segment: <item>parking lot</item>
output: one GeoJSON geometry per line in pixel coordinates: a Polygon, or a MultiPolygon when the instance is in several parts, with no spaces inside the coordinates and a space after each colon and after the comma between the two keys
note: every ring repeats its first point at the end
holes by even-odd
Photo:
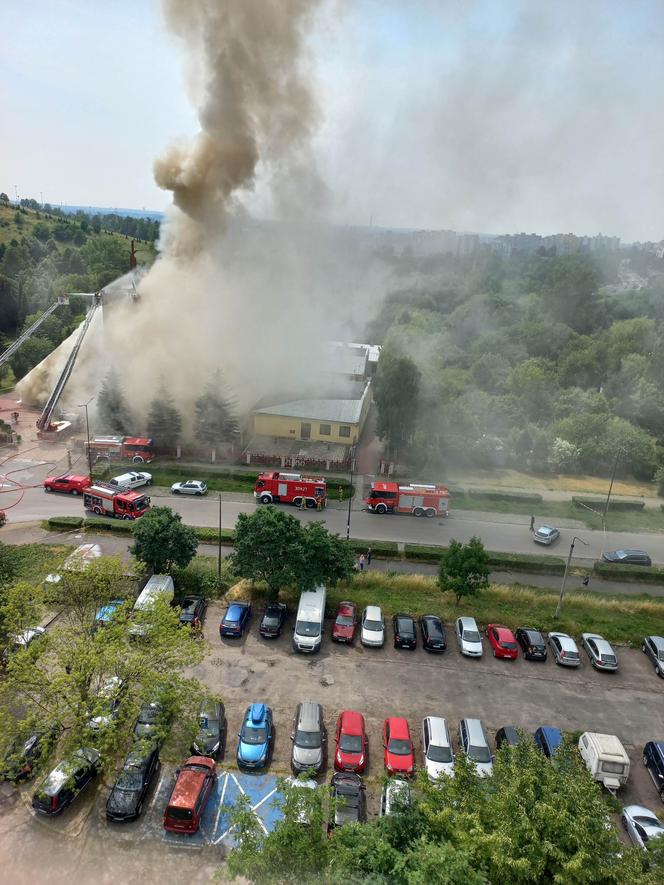
{"type": "Polygon", "coordinates": [[[407,716],[416,748],[416,763],[421,764],[419,733],[422,717],[435,714],[448,718],[456,751],[458,720],[465,717],[481,717],[492,740],[498,728],[508,724],[532,732],[540,725],[554,725],[567,732],[587,730],[618,734],[630,755],[632,764],[629,781],[618,797],[625,803],[638,802],[658,811],[661,807],[655,788],[640,759],[644,741],[664,738],[664,685],[640,650],[617,648],[620,668],[616,674],[595,673],[582,650],[582,665],[575,670],[558,667],[549,656],[545,663],[497,660],[486,649],[482,660],[462,658],[448,624],[448,650],[441,655],[393,649],[390,623],[384,649],[340,646],[331,642],[329,622],[321,653],[310,657],[291,651],[292,612],[279,639],[267,641],[258,635],[259,612],[255,610],[244,638],[221,640],[217,629],[225,606],[215,602],[209,608],[204,632],[211,651],[193,673],[222,697],[226,706],[228,736],[216,787],[208,806],[200,833],[192,838],[164,833],[161,819],[174,778],[173,766],[163,765],[140,820],[128,825],[108,825],[103,814],[109,786],[99,785],[53,821],[35,817],[29,805],[32,783],[18,791],[9,787],[0,797],[0,850],[5,854],[16,845],[24,845],[24,855],[14,853],[8,866],[0,870],[0,881],[29,882],[33,879],[26,866],[61,858],[62,867],[53,864],[51,882],[65,881],[75,872],[78,881],[105,881],[105,876],[92,874],[112,856],[116,882],[118,866],[127,874],[152,882],[155,870],[173,857],[176,867],[170,881],[203,881],[218,865],[233,840],[227,809],[240,792],[245,792],[267,831],[275,824],[276,775],[290,773],[291,727],[296,703],[307,698],[322,703],[328,735],[328,766],[319,781],[328,781],[333,769],[334,727],[340,710],[356,709],[365,715],[370,745],[366,775],[369,816],[377,814],[383,768],[381,727],[385,716],[407,716]],[[247,704],[262,700],[273,708],[275,725],[274,755],[267,771],[257,774],[240,773],[235,763],[237,736],[247,704]]]}

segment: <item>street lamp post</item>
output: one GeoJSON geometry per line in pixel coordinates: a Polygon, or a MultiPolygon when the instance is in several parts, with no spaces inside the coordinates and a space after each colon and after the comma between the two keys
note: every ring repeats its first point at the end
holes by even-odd
{"type": "Polygon", "coordinates": [[[219,505],[218,528],[218,577],[221,578],[221,568],[222,554],[221,550],[222,542],[222,523],[221,519],[222,515],[222,497],[220,492],[219,494],[219,505]]]}
{"type": "Polygon", "coordinates": [[[89,417],[88,412],[88,407],[90,403],[96,397],[92,396],[85,404],[79,404],[80,407],[85,409],[86,423],[87,450],[89,473],[90,479],[92,482],[92,457],[90,445],[89,417]]]}
{"type": "Polygon", "coordinates": [[[346,526],[346,540],[350,541],[351,514],[351,509],[353,493],[353,484],[355,460],[355,445],[351,449],[350,482],[350,487],[348,499],[347,528],[346,526]]]}
{"type": "Polygon", "coordinates": [[[554,618],[559,618],[564,596],[565,588],[570,564],[576,541],[579,541],[586,546],[589,546],[584,540],[576,536],[574,536],[571,542],[569,554],[567,560],[562,583],[559,596],[559,600],[555,611],[554,618]]]}
{"type": "Polygon", "coordinates": [[[622,453],[620,448],[616,453],[608,492],[602,515],[602,527],[603,531],[607,530],[605,525],[608,509],[616,472],[619,459],[622,453]]]}

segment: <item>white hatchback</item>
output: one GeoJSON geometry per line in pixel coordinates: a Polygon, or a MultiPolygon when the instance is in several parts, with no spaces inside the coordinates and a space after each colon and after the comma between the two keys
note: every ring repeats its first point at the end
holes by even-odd
{"type": "Polygon", "coordinates": [[[457,619],[455,626],[455,631],[460,650],[463,655],[474,657],[482,657],[483,651],[482,638],[475,619],[471,617],[461,617],[457,619]]]}
{"type": "Polygon", "coordinates": [[[440,717],[425,717],[422,723],[422,747],[426,772],[430,780],[434,781],[442,775],[454,776],[454,757],[449,730],[445,719],[440,717]]]}
{"type": "Polygon", "coordinates": [[[362,645],[370,647],[383,647],[385,640],[385,628],[384,621],[380,607],[374,605],[370,605],[365,608],[362,615],[360,638],[362,645]]]}

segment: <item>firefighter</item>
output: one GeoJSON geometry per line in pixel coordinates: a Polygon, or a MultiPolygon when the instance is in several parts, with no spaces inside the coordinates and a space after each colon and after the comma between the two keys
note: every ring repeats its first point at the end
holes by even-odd
{"type": "Polygon", "coordinates": [[[318,512],[322,512],[322,499],[320,495],[319,494],[316,498],[316,507],[318,512]]]}
{"type": "Polygon", "coordinates": [[[344,495],[344,490],[342,485],[339,485],[338,488],[339,501],[343,503],[344,495]]]}

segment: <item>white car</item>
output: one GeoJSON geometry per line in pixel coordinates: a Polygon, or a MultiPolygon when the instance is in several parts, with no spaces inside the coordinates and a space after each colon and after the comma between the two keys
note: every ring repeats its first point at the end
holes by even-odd
{"type": "Polygon", "coordinates": [[[116,676],[112,676],[105,679],[100,686],[97,697],[103,702],[102,706],[107,709],[107,712],[93,717],[87,723],[89,728],[96,731],[104,728],[109,725],[111,721],[117,718],[119,710],[124,683],[123,680],[116,676]]]}
{"type": "Polygon", "coordinates": [[[408,782],[400,778],[390,778],[384,785],[381,793],[380,816],[386,816],[397,813],[409,807],[411,803],[411,791],[408,782]]]}
{"type": "Polygon", "coordinates": [[[362,615],[360,638],[362,645],[370,647],[383,647],[385,640],[385,625],[381,610],[379,606],[371,605],[365,608],[362,615]]]}
{"type": "Polygon", "coordinates": [[[454,776],[454,757],[449,730],[445,719],[440,717],[425,717],[422,723],[422,747],[426,772],[431,781],[437,780],[441,775],[454,776]]]}
{"type": "Polygon", "coordinates": [[[34,627],[26,629],[20,633],[9,638],[9,642],[4,651],[3,656],[6,660],[12,652],[27,648],[33,641],[45,633],[45,628],[39,627],[34,627]]]}
{"type": "MultiPolygon", "coordinates": [[[[63,571],[68,572],[82,572],[96,559],[100,558],[102,555],[101,547],[95,543],[87,543],[78,546],[66,559],[63,565],[63,571]]],[[[45,577],[45,582],[49,584],[58,584],[62,579],[62,575],[58,573],[50,573],[45,577]]]]}
{"type": "Polygon", "coordinates": [[[152,474],[145,472],[130,471],[109,479],[109,484],[123,490],[129,490],[146,485],[147,486],[151,485],[153,480],[152,474]]]}
{"type": "Polygon", "coordinates": [[[460,651],[464,656],[481,657],[483,652],[482,638],[475,619],[471,617],[461,617],[457,619],[455,626],[455,631],[460,651]]]}
{"type": "Polygon", "coordinates": [[[581,636],[583,645],[590,659],[592,665],[595,670],[614,671],[618,670],[618,662],[617,657],[610,643],[600,635],[591,633],[582,633],[581,636]]]}
{"type": "Polygon", "coordinates": [[[626,831],[633,844],[640,848],[645,849],[649,841],[656,838],[661,838],[664,833],[664,825],[653,812],[644,806],[636,805],[628,805],[623,808],[621,815],[621,820],[626,831]]]}
{"type": "Polygon", "coordinates": [[[580,657],[579,650],[574,639],[567,634],[559,632],[551,632],[548,636],[548,641],[554,656],[557,663],[563,666],[576,667],[580,666],[580,657]]]}
{"type": "Polygon", "coordinates": [[[184,482],[176,483],[171,486],[171,491],[173,495],[187,494],[188,495],[202,496],[206,494],[209,489],[204,481],[194,480],[189,480],[184,482]]]}
{"type": "Polygon", "coordinates": [[[290,776],[285,778],[286,783],[295,790],[294,794],[296,805],[295,820],[300,824],[308,824],[310,819],[310,808],[306,794],[303,792],[306,790],[316,790],[318,785],[315,780],[290,776]]]}

